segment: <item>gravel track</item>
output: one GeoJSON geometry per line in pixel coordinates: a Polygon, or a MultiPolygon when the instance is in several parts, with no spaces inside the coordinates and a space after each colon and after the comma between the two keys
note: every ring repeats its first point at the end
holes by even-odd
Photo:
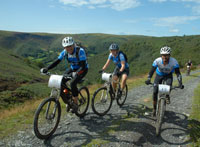
{"type": "Polygon", "coordinates": [[[47,147],[85,146],[90,145],[96,147],[102,146],[104,147],[117,146],[127,147],[140,146],[148,147],[163,146],[186,146],[191,142],[188,138],[188,132],[187,127],[188,121],[188,117],[191,111],[193,94],[195,89],[200,82],[200,76],[191,75],[191,79],[184,83],[185,87],[183,90],[179,89],[171,91],[171,104],[167,105],[167,109],[162,128],[160,137],[155,137],[155,118],[151,117],[150,113],[152,109],[150,98],[152,94],[152,87],[144,85],[133,89],[129,90],[128,96],[124,106],[121,108],[114,102],[108,114],[103,117],[100,117],[94,114],[90,107],[88,114],[82,120],[72,114],[65,114],[63,115],[56,131],[52,137],[47,140],[41,140],[36,138],[31,127],[24,131],[18,131],[17,134],[3,140],[0,140],[0,146],[25,147],[47,147]]]}

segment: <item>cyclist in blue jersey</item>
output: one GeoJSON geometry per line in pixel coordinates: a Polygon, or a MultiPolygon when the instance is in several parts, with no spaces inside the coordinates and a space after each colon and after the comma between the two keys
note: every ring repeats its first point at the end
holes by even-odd
{"type": "MultiPolygon", "coordinates": [[[[64,48],[64,49],[60,54],[58,57],[58,59],[52,63],[52,64],[45,68],[42,68],[41,71],[43,73],[47,73],[48,71],[49,70],[53,68],[58,64],[59,64],[65,57],[70,64],[70,68],[67,69],[64,75],[66,74],[68,75],[73,72],[73,79],[72,79],[70,84],[72,92],[73,98],[75,104],[78,104],[78,92],[77,83],[87,74],[88,70],[88,66],[86,54],[84,49],[76,46],[72,37],[65,37],[62,41],[62,45],[64,48]]],[[[63,79],[63,83],[67,82],[66,81],[64,77],[63,79]]],[[[63,92],[62,89],[61,87],[61,92],[63,92]]],[[[77,105],[75,109],[79,107],[77,107],[77,105]]],[[[73,110],[75,111],[77,110],[73,110]]]]}
{"type": "MultiPolygon", "coordinates": [[[[158,84],[161,84],[163,79],[166,78],[167,85],[173,86],[172,85],[173,79],[173,75],[172,75],[175,70],[179,84],[179,86],[182,90],[184,86],[182,84],[182,77],[180,72],[179,65],[176,59],[171,57],[170,55],[171,53],[171,48],[167,46],[165,46],[160,49],[160,55],[162,56],[154,60],[153,65],[152,63],[152,68],[149,73],[148,78],[145,82],[147,85],[151,83],[151,79],[153,75],[153,74],[156,70],[156,76],[154,82],[153,99],[153,116],[155,116],[156,112],[157,99],[158,91],[158,84]]],[[[168,94],[167,101],[165,102],[170,103],[170,98],[168,94]]]]}
{"type": "MultiPolygon", "coordinates": [[[[103,67],[101,71],[100,72],[105,70],[107,68],[111,61],[113,61],[116,65],[115,69],[114,70],[113,80],[116,81],[118,80],[119,76],[122,76],[121,85],[122,90],[123,90],[126,84],[126,81],[129,74],[129,64],[128,64],[124,54],[120,51],[119,50],[119,46],[117,44],[113,43],[114,44],[111,44],[109,48],[110,52],[109,56],[106,63],[103,67]]],[[[116,88],[116,82],[113,82],[112,84],[114,91],[116,88]]]]}

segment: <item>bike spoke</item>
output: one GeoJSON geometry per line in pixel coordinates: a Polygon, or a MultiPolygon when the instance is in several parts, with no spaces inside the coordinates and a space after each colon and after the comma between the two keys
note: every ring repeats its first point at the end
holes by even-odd
{"type": "Polygon", "coordinates": [[[106,88],[100,88],[95,94],[92,101],[92,108],[95,113],[99,115],[105,115],[109,110],[112,104],[112,99],[110,95],[110,94],[106,88]]]}

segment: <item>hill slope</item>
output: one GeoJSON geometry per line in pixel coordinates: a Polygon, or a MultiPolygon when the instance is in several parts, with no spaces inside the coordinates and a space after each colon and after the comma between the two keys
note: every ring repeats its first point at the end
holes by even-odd
{"type": "Polygon", "coordinates": [[[46,95],[48,92],[46,85],[40,83],[46,81],[44,77],[42,77],[39,73],[39,69],[35,64],[24,58],[8,52],[4,52],[0,50],[0,110],[3,108],[7,108],[13,105],[15,105],[31,98],[35,98],[33,97],[38,96],[46,95]]]}

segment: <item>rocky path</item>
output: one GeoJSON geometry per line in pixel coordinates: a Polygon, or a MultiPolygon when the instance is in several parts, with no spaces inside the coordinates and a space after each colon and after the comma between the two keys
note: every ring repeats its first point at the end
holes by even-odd
{"type": "Polygon", "coordinates": [[[19,131],[16,135],[4,140],[0,140],[0,146],[31,147],[47,147],[86,146],[92,146],[97,147],[101,146],[106,147],[114,146],[119,147],[147,146],[145,147],[166,146],[185,146],[189,143],[187,126],[188,122],[188,117],[191,111],[193,91],[200,82],[200,76],[191,75],[191,77],[184,83],[185,87],[183,90],[179,89],[172,91],[171,96],[171,104],[167,106],[166,114],[164,119],[165,123],[163,124],[160,137],[155,137],[155,118],[151,117],[150,113],[152,109],[151,99],[152,91],[152,87],[144,85],[130,90],[125,105],[121,108],[118,107],[115,100],[111,109],[107,115],[103,117],[99,117],[92,112],[91,107],[86,117],[80,119],[74,115],[70,114],[64,114],[54,135],[47,140],[40,140],[36,138],[32,130],[32,125],[30,129],[25,131],[19,131]]]}

